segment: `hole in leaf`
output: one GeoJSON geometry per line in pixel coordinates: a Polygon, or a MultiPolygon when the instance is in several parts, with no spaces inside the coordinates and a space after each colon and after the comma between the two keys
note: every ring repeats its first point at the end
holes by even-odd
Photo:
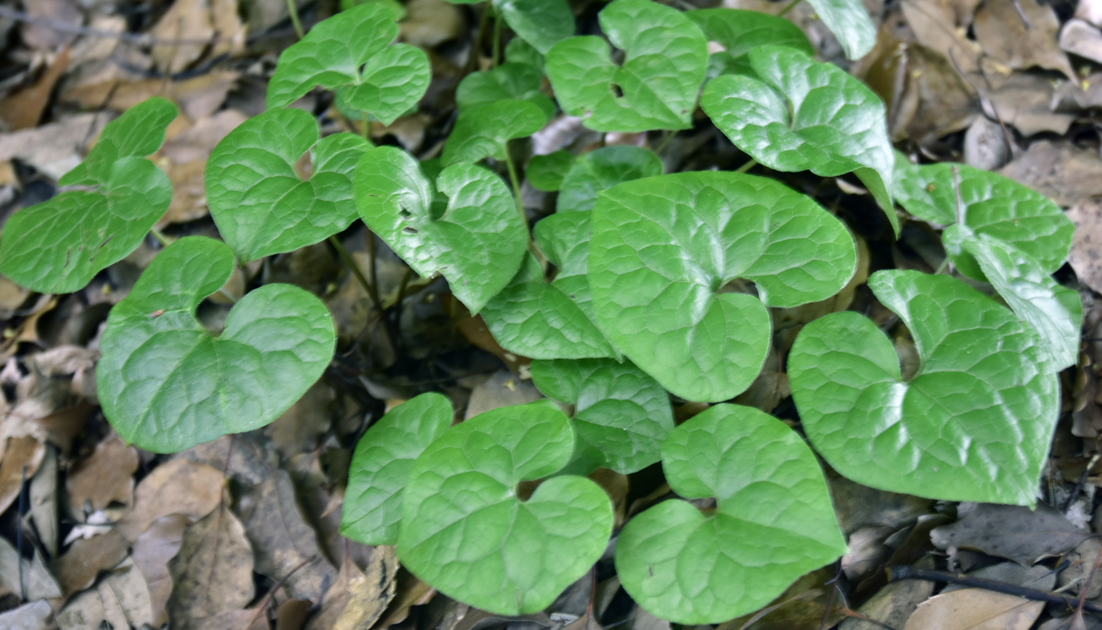
{"type": "Polygon", "coordinates": [[[415,235],[419,233],[419,232],[416,228],[410,227],[404,227],[402,230],[403,233],[411,235],[415,235]]]}
{"type": "Polygon", "coordinates": [[[620,85],[614,82],[611,85],[612,93],[618,98],[624,98],[624,93],[620,85]]]}
{"type": "Polygon", "coordinates": [[[399,211],[399,216],[404,220],[410,220],[413,216],[411,212],[410,212],[405,208],[401,208],[399,211]]]}
{"type": "Polygon", "coordinates": [[[301,181],[307,181],[311,178],[313,169],[312,157],[310,152],[307,152],[296,161],[295,168],[295,172],[301,181]]]}
{"type": "Polygon", "coordinates": [[[756,297],[759,295],[755,283],[749,280],[742,278],[736,278],[724,284],[715,291],[716,295],[724,293],[739,293],[751,295],[756,297]]]}

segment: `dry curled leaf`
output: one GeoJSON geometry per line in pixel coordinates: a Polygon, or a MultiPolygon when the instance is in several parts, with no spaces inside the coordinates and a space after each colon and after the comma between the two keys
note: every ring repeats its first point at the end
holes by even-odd
{"type": "Polygon", "coordinates": [[[167,608],[173,628],[188,630],[195,627],[204,619],[243,608],[252,600],[254,592],[253,575],[253,553],[245,534],[244,527],[234,514],[224,504],[185,531],[179,554],[168,564],[174,586],[167,608]]]}
{"type": "Polygon", "coordinates": [[[222,473],[209,466],[194,463],[178,458],[157,467],[141,481],[135,492],[134,507],[118,525],[118,531],[132,542],[157,519],[169,514],[181,514],[194,521],[211,513],[220,503],[224,486],[224,478],[222,473]]]}

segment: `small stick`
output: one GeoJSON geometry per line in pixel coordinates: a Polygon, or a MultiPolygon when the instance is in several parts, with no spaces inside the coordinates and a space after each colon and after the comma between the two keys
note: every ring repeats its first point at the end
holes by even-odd
{"type": "MultiPolygon", "coordinates": [[[[936,582],[949,583],[978,588],[1020,597],[1031,600],[1065,604],[1071,609],[1077,604],[1076,599],[1055,593],[984,579],[952,574],[931,570],[919,569],[909,566],[894,566],[886,568],[889,583],[905,579],[916,579],[936,582]]],[[[1083,609],[1096,614],[1102,614],[1102,606],[1090,602],[1082,601],[1083,609]]]]}

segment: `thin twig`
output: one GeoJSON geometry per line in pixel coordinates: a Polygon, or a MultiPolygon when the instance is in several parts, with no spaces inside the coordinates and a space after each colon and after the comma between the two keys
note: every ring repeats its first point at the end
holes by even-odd
{"type": "Polygon", "coordinates": [[[1064,505],[1062,511],[1066,513],[1070,508],[1072,503],[1077,497],[1082,490],[1088,478],[1091,471],[1100,458],[1100,453],[1095,453],[1091,458],[1087,466],[1083,472],[1064,505]]]}
{"type": "Polygon", "coordinates": [[[751,169],[758,164],[756,159],[751,158],[750,160],[740,166],[735,172],[738,173],[745,173],[751,169]]]}
{"type": "MultiPolygon", "coordinates": [[[[1076,604],[1076,599],[1059,594],[985,579],[945,573],[939,571],[919,569],[909,566],[895,566],[886,568],[889,583],[905,579],[916,579],[937,582],[958,584],[1016,596],[1035,601],[1040,601],[1064,604],[1072,609],[1076,604]]],[[[1081,601],[1083,609],[1096,614],[1102,614],[1102,606],[1091,602],[1081,601]]]]}
{"type": "Polygon", "coordinates": [[[382,310],[376,289],[370,283],[352,257],[340,242],[335,235],[329,237],[329,241],[337,252],[343,264],[348,267],[367,294],[372,303],[372,307],[376,310],[381,312],[382,310]]]}

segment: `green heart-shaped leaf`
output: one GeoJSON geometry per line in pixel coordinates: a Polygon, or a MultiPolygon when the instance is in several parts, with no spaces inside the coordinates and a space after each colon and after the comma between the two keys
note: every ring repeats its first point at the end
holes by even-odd
{"type": "Polygon", "coordinates": [[[576,157],[568,151],[561,150],[550,154],[534,156],[529,163],[525,174],[528,181],[534,188],[547,192],[558,191],[562,185],[563,180],[574,163],[576,157]]]}
{"type": "Polygon", "coordinates": [[[452,425],[453,411],[450,401],[444,396],[436,393],[426,393],[415,397],[393,409],[369,429],[357,444],[350,468],[340,530],[342,535],[369,545],[397,545],[401,518],[403,491],[408,481],[414,461],[452,425]]]}
{"type": "Polygon", "coordinates": [[[512,30],[541,54],[545,54],[558,42],[575,35],[575,20],[567,0],[494,0],[493,5],[512,30]]]}
{"type": "Polygon", "coordinates": [[[406,487],[398,552],[403,565],[417,576],[449,596],[492,613],[514,615],[538,612],[549,606],[562,591],[592,567],[607,546],[613,523],[612,505],[604,491],[591,480],[574,476],[560,476],[544,481],[526,502],[517,499],[517,483],[548,477],[569,462],[576,438],[568,418],[548,400],[486,412],[450,429],[416,460],[406,487]]]}
{"type": "Polygon", "coordinates": [[[914,379],[902,381],[899,358],[891,341],[869,320],[854,312],[834,313],[808,324],[797,337],[788,361],[792,392],[807,436],[820,454],[842,475],[871,487],[935,499],[1034,505],[1039,476],[1047,455],[1060,405],[1059,380],[1049,368],[1040,339],[1006,308],[954,278],[909,271],[879,271],[870,278],[869,285],[879,300],[902,319],[914,338],[921,365],[914,379]]]}
{"type": "Polygon", "coordinates": [[[544,54],[540,52],[522,38],[519,37],[511,39],[505,49],[505,58],[508,63],[523,63],[538,68],[542,73],[545,65],[544,54]]]}
{"type": "Polygon", "coordinates": [[[268,88],[267,103],[269,109],[285,107],[318,85],[330,90],[348,88],[343,95],[348,105],[362,111],[370,112],[387,125],[415,105],[425,95],[431,76],[427,55],[419,48],[405,44],[392,44],[399,31],[392,9],[373,3],[355,7],[317,24],[302,40],[283,50],[268,88]]]}
{"type": "Polygon", "coordinates": [[[716,509],[704,512],[684,500],[667,500],[630,520],[618,539],[615,560],[618,577],[634,600],[656,616],[683,624],[719,623],[757,610],[779,595],[798,577],[833,561],[846,552],[845,542],[835,517],[827,485],[813,453],[791,428],[754,408],[723,404],[707,409],[672,431],[662,451],[663,470],[672,489],[684,498],[716,498],[716,509]]]}
{"type": "Polygon", "coordinates": [[[178,113],[175,105],[163,98],[152,98],[135,106],[106,126],[99,140],[84,162],[62,177],[59,183],[63,186],[83,186],[91,189],[64,192],[47,201],[16,212],[5,224],[0,249],[0,272],[24,287],[41,293],[69,293],[83,288],[99,271],[124,258],[136,249],[168,208],[172,198],[172,185],[167,176],[145,157],[157,151],[163,142],[166,128],[178,113]]]}
{"type": "Polygon", "coordinates": [[[553,399],[574,406],[574,426],[578,439],[574,457],[575,463],[586,474],[601,466],[629,475],[660,460],[663,442],[674,428],[672,412],[668,394],[656,381],[628,361],[621,363],[611,359],[588,359],[584,360],[568,360],[534,361],[531,366],[532,379],[541,392],[553,399]]]}
{"type": "Polygon", "coordinates": [[[843,224],[807,197],[769,179],[733,173],[701,172],[659,176],[621,184],[601,194],[594,210],[588,274],[598,326],[625,355],[674,394],[690,400],[716,401],[729,399],[745,390],[759,373],[766,356],[772,327],[765,305],[785,307],[821,300],[838,292],[851,279],[856,267],[855,243],[843,224]],[[760,299],[747,294],[722,292],[722,288],[737,277],[755,281],[760,299]]]}
{"type": "Polygon", "coordinates": [[[605,147],[580,156],[575,162],[562,182],[557,203],[557,212],[580,211],[591,211],[596,203],[598,193],[620,183],[646,177],[661,175],[663,171],[663,163],[654,152],[638,147],[621,145],[605,147]]]}
{"type": "Polygon", "coordinates": [[[555,104],[551,99],[540,91],[542,75],[538,68],[532,65],[517,63],[507,63],[488,71],[471,73],[460,83],[456,93],[456,102],[461,110],[476,105],[506,100],[528,101],[538,106],[547,120],[555,115],[555,104]]]}
{"type": "Polygon", "coordinates": [[[326,306],[312,294],[291,285],[270,284],[250,292],[234,306],[218,336],[204,329],[194,314],[201,300],[224,286],[234,269],[233,251],[220,242],[204,237],[185,237],[170,245],[151,262],[128,296],[112,308],[100,345],[102,356],[97,367],[97,391],[105,415],[120,436],[146,450],[162,453],[178,452],[220,436],[259,428],[275,420],[308,390],[329,364],[335,345],[335,329],[326,306]]]}
{"type": "Polygon", "coordinates": [[[499,177],[486,169],[469,163],[454,165],[442,170],[435,187],[449,198],[445,213],[437,218],[431,211],[436,191],[422,173],[415,159],[395,147],[380,147],[365,152],[356,167],[354,186],[357,205],[363,221],[419,274],[427,278],[439,273],[448,279],[453,293],[473,313],[477,313],[487,301],[506,286],[519,269],[526,251],[527,236],[512,196],[499,177]]]}
{"type": "Polygon", "coordinates": [[[354,198],[351,176],[357,161],[370,144],[355,134],[341,133],[319,140],[318,126],[313,116],[300,109],[278,109],[261,114],[241,124],[222,140],[212,153],[206,167],[206,191],[211,214],[222,236],[241,261],[245,262],[315,244],[347,228],[358,216],[354,198]],[[313,147],[312,174],[305,181],[296,170],[296,162],[313,147]]]}
{"type": "Polygon", "coordinates": [[[809,170],[820,176],[831,177],[853,172],[867,187],[884,211],[898,235],[899,227],[892,201],[894,158],[887,128],[885,108],[879,97],[858,80],[832,64],[818,62],[802,52],[786,47],[765,46],[749,51],[748,56],[755,72],[762,80],[744,75],[724,75],[710,82],[701,96],[701,106],[716,125],[732,142],[759,162],[775,170],[789,172],[809,170]]]}
{"type": "MultiPolygon", "coordinates": [[[[1041,266],[1033,257],[1010,244],[985,234],[973,234],[961,238],[964,248],[978,263],[989,281],[1019,317],[1036,331],[1043,341],[1040,349],[1051,363],[1051,371],[1057,371],[1077,363],[1079,356],[1080,334],[1083,318],[1082,302],[1078,292],[1060,285],[1050,276],[1041,271],[1041,266]]],[[[950,226],[949,230],[968,230],[958,225],[950,226]]]]}
{"type": "Polygon", "coordinates": [[[856,60],[862,58],[871,51],[876,42],[877,32],[868,10],[862,0],[808,0],[815,12],[827,27],[837,38],[841,44],[849,60],[856,60]]]}
{"type": "Polygon", "coordinates": [[[510,140],[529,136],[540,130],[548,120],[546,116],[537,104],[521,100],[504,100],[467,107],[460,112],[454,128],[445,145],[442,158],[445,165],[451,165],[460,162],[474,162],[490,157],[501,160],[505,158],[506,143],[510,140]]]}
{"type": "MultiPolygon", "coordinates": [[[[961,164],[944,163],[924,166],[912,165],[903,155],[896,155],[897,198],[907,211],[925,221],[944,226],[961,223],[976,234],[985,234],[1010,244],[1039,261],[1043,273],[1053,273],[1061,266],[1069,253],[1075,227],[1055,203],[1032,189],[1003,176],[961,164]]],[[[953,264],[965,275],[978,280],[985,280],[984,274],[970,253],[965,252],[956,232],[949,232],[944,239],[947,251],[953,264]]]]}
{"type": "Polygon", "coordinates": [[[619,357],[612,345],[595,324],[586,272],[591,212],[552,215],[538,222],[534,231],[536,240],[541,250],[559,269],[554,282],[548,283],[536,258],[529,254],[520,271],[503,291],[489,301],[482,314],[488,328],[502,347],[519,355],[539,359],[569,359],[619,357]]]}
{"type": "Polygon", "coordinates": [[[625,61],[619,66],[612,61],[608,42],[597,36],[574,37],[558,43],[547,53],[546,69],[560,104],[566,113],[583,117],[585,126],[596,131],[640,132],[655,129],[686,129],[691,127],[691,118],[708,61],[707,43],[699,28],[677,10],[646,0],[616,0],[602,9],[599,18],[602,29],[613,45],[625,52],[625,61]]]}
{"type": "Polygon", "coordinates": [[[715,63],[715,57],[723,57],[721,65],[727,66],[735,63],[744,58],[751,49],[766,45],[785,46],[799,50],[809,55],[816,55],[816,50],[802,30],[793,23],[783,18],[755,11],[724,8],[690,10],[684,14],[699,27],[709,42],[716,42],[724,47],[724,51],[713,54],[711,63],[715,63]]]}

